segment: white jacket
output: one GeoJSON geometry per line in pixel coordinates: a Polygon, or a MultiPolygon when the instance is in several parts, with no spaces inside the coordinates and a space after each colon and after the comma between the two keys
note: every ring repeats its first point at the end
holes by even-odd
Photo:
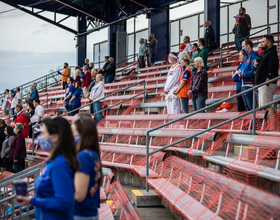
{"type": "MultiPolygon", "coordinates": [[[[93,101],[98,100],[102,98],[104,98],[104,81],[100,81],[100,82],[95,84],[91,91],[90,95],[90,99],[93,101]]],[[[105,100],[101,100],[102,102],[105,100]]]]}

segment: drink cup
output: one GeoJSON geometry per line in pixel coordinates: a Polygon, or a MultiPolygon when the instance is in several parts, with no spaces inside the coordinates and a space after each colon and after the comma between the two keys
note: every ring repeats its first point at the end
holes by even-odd
{"type": "MultiPolygon", "coordinates": [[[[27,191],[28,185],[26,180],[15,180],[14,182],[13,180],[13,184],[16,192],[17,197],[18,195],[23,196],[25,196],[23,197],[27,196],[27,191]]],[[[22,202],[20,201],[18,200],[18,202],[22,202]]]]}

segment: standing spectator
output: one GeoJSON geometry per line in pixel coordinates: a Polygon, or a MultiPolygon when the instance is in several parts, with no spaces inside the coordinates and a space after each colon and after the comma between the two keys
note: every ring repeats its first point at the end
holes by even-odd
{"type": "Polygon", "coordinates": [[[67,79],[67,81],[68,87],[67,87],[65,96],[63,102],[67,111],[67,112],[71,111],[72,108],[70,104],[69,105],[69,100],[70,100],[75,90],[75,86],[73,85],[74,79],[71,77],[67,79]]]}
{"type": "Polygon", "coordinates": [[[103,68],[99,70],[99,73],[103,74],[104,77],[105,71],[104,71],[108,65],[110,65],[109,57],[110,58],[109,56],[105,56],[105,63],[103,67],[101,67],[103,68]]]}
{"type": "Polygon", "coordinates": [[[5,91],[5,95],[2,105],[2,110],[4,111],[4,115],[7,116],[9,115],[10,103],[9,101],[10,97],[9,91],[7,88],[5,91]]]}
{"type": "Polygon", "coordinates": [[[35,108],[32,102],[28,102],[28,108],[27,106],[28,111],[28,115],[29,129],[29,133],[28,131],[29,138],[32,138],[32,124],[31,119],[35,113],[35,108]]]}
{"type": "Polygon", "coordinates": [[[189,55],[189,59],[192,55],[192,43],[191,45],[189,36],[185,36],[183,40],[183,44],[181,45],[180,46],[180,51],[178,57],[180,62],[183,59],[184,55],[184,54],[189,55]]]}
{"type": "Polygon", "coordinates": [[[85,61],[84,65],[87,65],[89,68],[89,63],[90,63],[88,58],[86,58],[85,61]]]}
{"type": "MultiPolygon", "coordinates": [[[[240,64],[237,68],[235,74],[233,74],[233,81],[236,82],[236,94],[240,93],[241,91],[241,80],[240,75],[242,71],[242,67],[246,56],[246,52],[245,49],[242,49],[239,53],[239,58],[240,64]]],[[[241,97],[240,95],[239,97],[237,97],[238,110],[239,112],[244,111],[246,110],[242,95],[241,97]]]]}
{"type": "Polygon", "coordinates": [[[139,41],[140,46],[139,49],[138,60],[138,64],[139,68],[144,68],[145,66],[144,58],[146,49],[146,46],[143,38],[142,37],[139,41]]]}
{"type": "Polygon", "coordinates": [[[116,68],[116,64],[114,62],[114,58],[112,57],[109,58],[110,63],[109,66],[108,64],[104,70],[105,70],[105,83],[112,83],[114,81],[116,68]]]}
{"type": "Polygon", "coordinates": [[[89,68],[90,73],[91,71],[94,67],[94,66],[93,62],[90,62],[88,66],[89,68]]]}
{"type": "MultiPolygon", "coordinates": [[[[238,13],[235,17],[234,15],[235,21],[235,23],[233,28],[232,31],[235,36],[234,41],[237,41],[238,39],[238,33],[237,28],[239,24],[239,21],[238,20],[240,16],[238,13]]],[[[243,48],[239,47],[242,45],[237,42],[235,42],[236,49],[239,51],[243,48]]]]}
{"type": "Polygon", "coordinates": [[[29,98],[24,99],[26,100],[27,103],[28,101],[32,102],[36,99],[39,99],[39,96],[38,91],[36,87],[37,87],[37,83],[33,82],[35,83],[32,83],[31,89],[31,93],[29,97],[29,98]]]}
{"type": "Polygon", "coordinates": [[[11,143],[10,148],[9,159],[13,161],[13,165],[14,167],[15,173],[17,173],[25,169],[26,148],[25,145],[25,138],[23,134],[24,126],[20,123],[16,123],[15,125],[14,132],[16,135],[15,137],[11,143]]]}
{"type": "Polygon", "coordinates": [[[42,149],[50,152],[50,155],[43,172],[38,178],[35,184],[35,188],[36,194],[34,198],[29,197],[17,196],[16,200],[18,204],[24,206],[30,204],[35,206],[35,213],[36,219],[61,220],[68,220],[73,219],[74,205],[74,195],[75,191],[74,180],[74,175],[78,168],[78,163],[76,157],[76,147],[69,123],[66,119],[59,117],[61,118],[47,119],[43,121],[41,136],[38,138],[38,142],[42,149]]]}
{"type": "MultiPolygon", "coordinates": [[[[89,97],[88,97],[90,101],[94,101],[99,100],[103,98],[104,98],[104,85],[103,78],[102,74],[98,74],[96,77],[96,85],[93,87],[89,97]]],[[[98,112],[100,113],[97,114],[95,115],[96,119],[96,123],[100,123],[98,122],[101,121],[103,117],[103,113],[98,111],[101,111],[102,109],[103,101],[104,100],[93,103],[94,113],[98,112]]]]}
{"type": "MultiPolygon", "coordinates": [[[[83,92],[81,88],[81,82],[76,82],[75,87],[76,89],[72,96],[72,97],[69,102],[70,105],[72,105],[72,111],[81,107],[81,100],[83,96],[83,92]]],[[[73,116],[78,113],[79,113],[79,110],[73,111],[71,115],[73,116]]]]}
{"type": "MultiPolygon", "coordinates": [[[[93,87],[95,86],[96,82],[96,80],[97,72],[94,68],[91,72],[92,79],[88,92],[87,99],[90,95],[93,87]]],[[[90,107],[90,114],[93,114],[94,112],[94,104],[91,104],[90,107]]],[[[101,75],[103,76],[102,73],[101,75]]]]}
{"type": "Polygon", "coordinates": [[[18,112],[15,118],[14,123],[14,124],[19,123],[21,123],[24,127],[22,133],[26,139],[27,137],[28,139],[29,124],[28,119],[28,115],[24,114],[23,112],[23,108],[21,104],[17,104],[15,109],[16,109],[17,113],[18,112]]]}
{"type": "Polygon", "coordinates": [[[75,204],[74,219],[85,219],[98,220],[98,209],[100,206],[100,188],[102,184],[102,172],[100,154],[96,124],[94,122],[90,117],[80,116],[72,125],[72,130],[76,130],[80,137],[80,141],[78,145],[78,160],[80,164],[80,169],[76,172],[75,177],[75,204]]]}
{"type": "MultiPolygon", "coordinates": [[[[204,65],[203,65],[205,70],[207,70],[207,64],[208,54],[208,50],[207,50],[204,38],[199,38],[198,42],[199,48],[200,49],[198,53],[198,57],[201,57],[203,59],[204,65]]],[[[194,68],[193,66],[192,71],[195,71],[195,67],[194,68]]]]}
{"type": "Polygon", "coordinates": [[[15,92],[15,96],[14,96],[12,101],[11,104],[11,110],[10,108],[11,116],[13,116],[15,119],[16,111],[15,113],[15,108],[17,104],[21,104],[22,102],[21,103],[22,99],[22,94],[20,92],[20,88],[18,87],[16,87],[15,92]]]}
{"type": "Polygon", "coordinates": [[[189,98],[188,93],[191,80],[192,74],[191,68],[189,66],[190,60],[185,58],[184,57],[181,61],[181,64],[185,69],[180,76],[178,88],[174,90],[173,94],[178,94],[179,99],[180,97],[182,107],[184,113],[189,113],[188,105],[189,103],[189,98]]]}
{"type": "Polygon", "coordinates": [[[149,58],[149,62],[151,66],[154,66],[156,56],[157,46],[157,42],[158,42],[155,38],[154,34],[151,33],[149,36],[148,41],[151,43],[146,43],[146,45],[148,48],[149,58]]]}
{"type": "Polygon", "coordinates": [[[149,55],[149,47],[147,45],[147,39],[145,39],[144,42],[146,46],[146,48],[144,58],[144,62],[148,61],[147,62],[147,66],[150,67],[151,65],[150,66],[149,55]]]}
{"type": "Polygon", "coordinates": [[[189,97],[192,97],[193,108],[194,112],[205,107],[205,103],[207,98],[208,92],[208,76],[207,71],[202,67],[204,67],[204,63],[202,58],[201,57],[197,57],[194,61],[195,71],[192,76],[190,85],[188,93],[189,97]]]}
{"type": "MultiPolygon", "coordinates": [[[[254,66],[256,69],[256,84],[258,85],[265,82],[275,78],[278,77],[279,60],[276,48],[276,46],[272,44],[274,44],[274,37],[271,35],[264,35],[262,42],[262,49],[266,52],[260,57],[262,58],[255,61],[254,66]]],[[[268,104],[268,103],[273,101],[273,97],[276,91],[277,87],[277,83],[276,81],[274,82],[263,86],[259,88],[258,89],[258,96],[259,106],[262,106],[268,104]]],[[[269,111],[268,112],[267,118],[270,119],[275,113],[274,109],[270,106],[269,106],[265,108],[269,111]]]]}
{"type": "MultiPolygon", "coordinates": [[[[6,136],[5,133],[5,128],[8,126],[4,123],[6,122],[2,119],[0,119],[0,147],[2,150],[2,145],[4,141],[6,136]]],[[[2,165],[2,161],[0,159],[0,166],[2,165]]]]}
{"type": "Polygon", "coordinates": [[[64,63],[64,69],[63,73],[60,73],[58,70],[58,74],[61,74],[62,76],[63,89],[66,89],[67,87],[67,80],[70,76],[70,68],[68,68],[68,63],[64,63]]]}
{"type": "Polygon", "coordinates": [[[249,15],[248,14],[244,14],[246,13],[246,9],[242,7],[239,9],[239,13],[240,17],[238,19],[238,23],[239,23],[237,27],[238,39],[238,46],[237,46],[241,51],[242,40],[244,39],[248,39],[250,35],[251,25],[251,19],[249,15]]]}
{"type": "MultiPolygon", "coordinates": [[[[44,109],[40,104],[40,100],[37,99],[33,101],[33,104],[35,108],[35,112],[31,119],[32,126],[40,124],[44,117],[44,109]]],[[[34,133],[34,137],[37,138],[37,137],[39,134],[39,133],[38,131],[35,135],[34,133]]]]}
{"type": "Polygon", "coordinates": [[[12,127],[11,126],[7,126],[5,129],[5,132],[6,136],[7,136],[2,145],[1,156],[2,163],[1,172],[5,171],[6,170],[10,172],[13,172],[13,161],[9,159],[10,149],[11,144],[15,136],[15,134],[12,127]]]}
{"type": "Polygon", "coordinates": [[[215,34],[213,29],[211,25],[211,21],[207,20],[206,20],[204,25],[206,29],[205,32],[204,39],[206,43],[206,46],[209,54],[211,52],[215,49],[215,45],[214,47],[216,41],[215,40],[215,34]]]}
{"type": "Polygon", "coordinates": [[[85,75],[84,79],[82,83],[82,86],[84,97],[86,97],[88,93],[88,89],[91,82],[91,75],[90,73],[87,65],[84,65],[83,69],[85,73],[85,75]]]}
{"type": "Polygon", "coordinates": [[[82,73],[79,66],[78,66],[76,67],[75,68],[74,83],[74,85],[77,81],[81,81],[81,77],[82,73]]]}
{"type": "MultiPolygon", "coordinates": [[[[241,86],[241,90],[242,92],[251,88],[254,86],[254,60],[258,59],[258,54],[253,51],[253,44],[249,39],[245,39],[242,43],[242,48],[246,51],[246,55],[247,55],[242,66],[240,74],[241,81],[242,85],[241,86]]],[[[246,110],[248,110],[248,111],[253,109],[253,92],[249,92],[242,95],[246,110]]]]}
{"type": "Polygon", "coordinates": [[[177,95],[176,96],[173,92],[178,88],[179,84],[179,79],[183,69],[182,65],[178,62],[177,54],[173,52],[169,54],[168,59],[169,63],[173,64],[172,65],[168,73],[165,85],[163,92],[165,93],[166,104],[167,108],[167,113],[170,114],[177,114],[181,113],[181,107],[180,100],[177,95]]]}
{"type": "Polygon", "coordinates": [[[192,44],[192,54],[191,59],[193,63],[194,61],[194,60],[197,56],[198,58],[199,52],[199,47],[197,43],[193,43],[195,44],[192,44]]]}

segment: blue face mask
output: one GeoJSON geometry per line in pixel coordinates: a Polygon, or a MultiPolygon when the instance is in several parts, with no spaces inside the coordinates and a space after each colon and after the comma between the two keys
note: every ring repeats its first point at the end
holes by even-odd
{"type": "Polygon", "coordinates": [[[17,133],[15,127],[13,130],[15,134],[17,133]]]}
{"type": "Polygon", "coordinates": [[[17,114],[18,113],[16,109],[14,109],[14,114],[17,114]]]}
{"type": "Polygon", "coordinates": [[[49,136],[49,138],[45,138],[45,139],[40,136],[42,135],[39,135],[37,139],[38,139],[38,143],[39,145],[42,149],[42,150],[46,151],[50,151],[53,147],[53,143],[51,141],[49,136]]]}
{"type": "Polygon", "coordinates": [[[80,136],[79,135],[75,135],[74,138],[75,143],[77,146],[80,141],[80,136]]]}
{"type": "Polygon", "coordinates": [[[141,41],[139,41],[139,44],[141,44],[141,41]]]}

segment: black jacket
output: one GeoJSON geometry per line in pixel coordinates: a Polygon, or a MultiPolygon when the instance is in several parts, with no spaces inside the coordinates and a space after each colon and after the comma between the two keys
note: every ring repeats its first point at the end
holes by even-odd
{"type": "MultiPolygon", "coordinates": [[[[279,59],[277,53],[276,46],[272,46],[269,50],[265,51],[265,53],[261,56],[261,60],[258,65],[256,71],[256,84],[258,85],[266,81],[267,78],[272,79],[278,77],[279,59]]],[[[273,82],[276,83],[278,82],[273,82]]]]}
{"type": "MultiPolygon", "coordinates": [[[[110,65],[110,62],[106,62],[103,67],[104,68],[101,68],[105,70],[108,65],[110,65]]],[[[100,73],[104,75],[105,73],[105,71],[99,70],[99,74],[100,73]]]]}
{"type": "Polygon", "coordinates": [[[5,131],[5,127],[8,126],[6,124],[0,128],[0,149],[2,149],[2,145],[4,141],[6,136],[4,132],[5,131]]]}
{"type": "Polygon", "coordinates": [[[215,34],[213,29],[211,25],[207,28],[209,29],[206,29],[204,37],[206,44],[207,47],[214,47],[215,39],[215,34]]]}
{"type": "Polygon", "coordinates": [[[104,70],[105,72],[105,76],[114,75],[115,77],[116,65],[115,63],[112,63],[107,66],[106,67],[104,70]]]}

